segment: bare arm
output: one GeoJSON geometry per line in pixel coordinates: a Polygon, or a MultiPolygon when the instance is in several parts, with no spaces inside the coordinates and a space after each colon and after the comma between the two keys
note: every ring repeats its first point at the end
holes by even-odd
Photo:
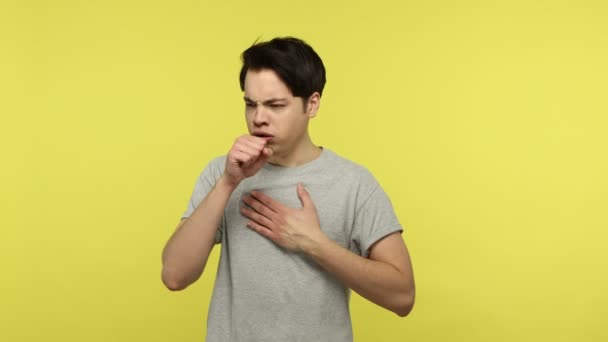
{"type": "Polygon", "coordinates": [[[226,205],[234,188],[222,177],[188,219],[183,219],[180,223],[163,250],[162,257],[163,264],[162,273],[162,282],[171,290],[182,290],[197,280],[203,271],[210,253],[214,245],[216,232],[226,205]]]}
{"type": "Polygon", "coordinates": [[[357,255],[343,248],[330,239],[326,238],[312,245],[311,249],[307,251],[319,265],[342,281],[344,285],[352,289],[365,298],[403,317],[407,315],[413,308],[415,297],[415,288],[412,268],[408,251],[402,238],[399,233],[393,233],[374,244],[370,251],[369,259],[357,255]]]}
{"type": "Polygon", "coordinates": [[[209,255],[214,245],[216,233],[225,208],[232,193],[242,180],[253,175],[259,170],[272,154],[271,150],[266,147],[267,140],[259,137],[245,135],[236,139],[226,158],[226,166],[224,172],[213,187],[197,207],[189,218],[181,221],[177,228],[163,249],[162,258],[163,265],[161,277],[164,284],[171,290],[181,290],[187,287],[198,279],[204,270],[209,255]]]}

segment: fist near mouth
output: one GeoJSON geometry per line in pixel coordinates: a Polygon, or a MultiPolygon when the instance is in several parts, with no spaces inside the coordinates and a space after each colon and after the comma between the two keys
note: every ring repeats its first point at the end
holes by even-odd
{"type": "Polygon", "coordinates": [[[273,137],[269,135],[244,135],[237,138],[227,155],[226,165],[224,175],[230,183],[235,186],[239,184],[244,179],[252,176],[260,170],[272,154],[272,150],[266,146],[273,137]]]}

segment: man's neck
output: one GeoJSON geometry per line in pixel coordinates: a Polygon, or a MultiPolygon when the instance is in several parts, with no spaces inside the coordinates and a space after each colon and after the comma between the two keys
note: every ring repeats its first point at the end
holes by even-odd
{"type": "Polygon", "coordinates": [[[272,164],[285,167],[294,167],[299,166],[305,164],[314,160],[320,156],[322,152],[322,148],[316,146],[309,140],[292,150],[289,154],[283,155],[278,154],[272,156],[269,161],[272,164]]]}

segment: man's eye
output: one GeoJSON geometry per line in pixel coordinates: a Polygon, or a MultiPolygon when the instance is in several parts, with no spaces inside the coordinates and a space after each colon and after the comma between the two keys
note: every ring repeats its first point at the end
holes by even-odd
{"type": "Polygon", "coordinates": [[[255,107],[255,104],[251,103],[247,103],[245,104],[247,108],[251,108],[255,107]]]}
{"type": "Polygon", "coordinates": [[[271,104],[270,107],[273,108],[281,108],[286,106],[283,104],[271,104]]]}

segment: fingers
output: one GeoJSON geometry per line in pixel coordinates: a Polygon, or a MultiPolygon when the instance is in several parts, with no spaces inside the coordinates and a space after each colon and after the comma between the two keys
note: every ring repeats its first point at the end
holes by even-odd
{"type": "Polygon", "coordinates": [[[276,201],[270,197],[261,192],[253,190],[250,194],[251,194],[251,197],[258,201],[273,212],[280,212],[283,206],[282,204],[276,201]]]}
{"type": "Polygon", "coordinates": [[[300,182],[297,186],[297,193],[300,200],[302,204],[303,208],[310,208],[310,207],[314,208],[314,204],[308,192],[300,182]]]}
{"type": "MultiPolygon", "coordinates": [[[[244,154],[255,158],[259,157],[265,147],[265,141],[261,140],[255,140],[260,138],[255,137],[247,136],[244,136],[237,138],[231,150],[233,151],[235,155],[240,155],[244,154]],[[251,138],[256,138],[252,140],[251,138]]],[[[239,160],[244,162],[247,160],[239,160]]]]}
{"type": "Polygon", "coordinates": [[[248,135],[244,135],[236,139],[227,156],[225,173],[232,183],[237,184],[246,178],[252,176],[260,170],[272,154],[272,150],[266,147],[267,140],[259,137],[248,135]]]}
{"type": "Polygon", "coordinates": [[[270,220],[267,216],[260,214],[260,213],[245,206],[243,206],[240,211],[244,216],[248,218],[254,222],[263,226],[269,229],[272,227],[272,220],[270,220]]]}
{"type": "Polygon", "coordinates": [[[269,155],[269,149],[265,147],[266,143],[266,140],[255,136],[242,136],[237,138],[228,154],[229,159],[236,164],[244,166],[248,166],[256,164],[261,164],[255,166],[260,166],[265,163],[269,155]]]}
{"type": "Polygon", "coordinates": [[[263,139],[258,137],[245,135],[240,137],[235,141],[235,145],[237,145],[245,147],[245,146],[257,151],[261,151],[266,145],[266,140],[263,139]]]}
{"type": "Polygon", "coordinates": [[[271,218],[275,217],[275,213],[271,210],[255,199],[249,196],[243,196],[242,200],[247,205],[240,208],[240,213],[251,220],[247,222],[247,227],[272,240],[275,241],[278,235],[273,230],[274,224],[271,218]]]}
{"type": "Polygon", "coordinates": [[[259,194],[261,193],[252,190],[251,195],[244,195],[241,200],[258,213],[268,218],[273,219],[276,212],[273,208],[266,203],[262,201],[256,196],[254,198],[254,193],[259,194]]]}
{"type": "Polygon", "coordinates": [[[229,159],[233,159],[237,164],[242,165],[247,165],[251,163],[254,157],[256,159],[255,155],[250,154],[237,150],[233,151],[232,150],[230,154],[229,152],[229,159]]]}
{"type": "Polygon", "coordinates": [[[246,226],[253,230],[265,237],[273,241],[278,241],[278,235],[269,229],[256,223],[257,222],[249,221],[246,226]]]}
{"type": "Polygon", "coordinates": [[[245,144],[236,143],[233,147],[233,150],[235,153],[238,152],[255,157],[259,157],[262,151],[262,149],[255,148],[245,144]]]}
{"type": "Polygon", "coordinates": [[[268,157],[272,156],[273,152],[273,150],[269,148],[265,147],[263,150],[263,154],[268,157]]]}

